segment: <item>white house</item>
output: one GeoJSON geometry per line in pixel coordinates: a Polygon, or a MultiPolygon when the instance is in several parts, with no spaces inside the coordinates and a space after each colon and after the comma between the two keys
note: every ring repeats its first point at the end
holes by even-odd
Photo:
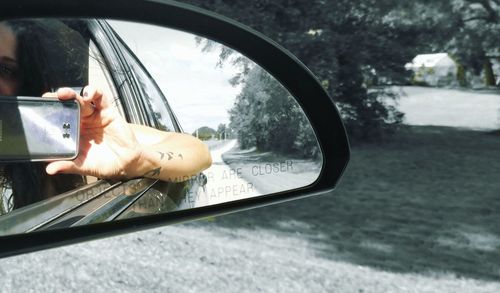
{"type": "Polygon", "coordinates": [[[405,68],[414,72],[413,80],[418,83],[424,83],[433,86],[443,86],[453,84],[456,80],[457,65],[450,57],[447,53],[435,53],[433,54],[421,54],[413,58],[412,62],[405,65],[405,68]]]}

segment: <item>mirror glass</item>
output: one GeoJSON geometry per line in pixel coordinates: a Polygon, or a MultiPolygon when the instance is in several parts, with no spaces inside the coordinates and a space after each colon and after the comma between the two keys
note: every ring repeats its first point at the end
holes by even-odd
{"type": "Polygon", "coordinates": [[[141,178],[126,181],[104,180],[95,177],[70,174],[47,176],[44,162],[20,163],[0,163],[0,235],[67,227],[199,207],[281,192],[308,186],[318,178],[322,167],[322,155],[312,127],[299,105],[283,85],[261,67],[240,53],[217,42],[178,30],[138,23],[110,20],[25,19],[0,22],[0,37],[7,40],[0,49],[0,96],[41,96],[43,86],[50,85],[51,90],[61,87],[82,87],[89,84],[98,89],[108,98],[114,111],[132,124],[144,124],[165,132],[181,132],[194,136],[207,145],[212,158],[212,165],[195,176],[189,176],[172,182],[141,178]],[[37,63],[38,71],[24,71],[29,61],[37,63]],[[23,77],[28,74],[34,81],[27,92],[23,77]],[[9,41],[17,45],[8,47],[9,41]],[[29,55],[34,49],[38,54],[29,55]]]}

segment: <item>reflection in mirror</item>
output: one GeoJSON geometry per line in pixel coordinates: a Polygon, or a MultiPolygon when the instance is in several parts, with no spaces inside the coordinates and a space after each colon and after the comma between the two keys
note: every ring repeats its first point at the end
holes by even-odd
{"type": "Polygon", "coordinates": [[[295,100],[282,85],[262,68],[241,54],[216,42],[184,32],[149,25],[126,22],[111,21],[111,25],[135,53],[156,81],[171,105],[184,131],[202,139],[210,148],[213,161],[212,166],[204,172],[208,179],[205,190],[197,194],[191,206],[201,206],[259,195],[279,192],[307,186],[316,180],[321,169],[322,157],[313,131],[305,115],[295,100]]]}
{"type": "MultiPolygon", "coordinates": [[[[162,131],[180,131],[196,137],[204,142],[212,155],[212,165],[200,174],[175,179],[182,182],[171,182],[142,178],[122,182],[101,180],[93,177],[67,174],[50,176],[45,173],[45,163],[0,163],[0,235],[67,227],[199,207],[296,189],[312,184],[319,176],[322,165],[322,155],[312,128],[297,102],[281,84],[262,68],[241,54],[216,42],[187,33],[162,27],[120,21],[51,19],[25,21],[22,29],[36,36],[35,28],[51,35],[50,49],[41,41],[34,45],[36,38],[17,40],[26,47],[35,46],[48,59],[39,62],[42,72],[51,76],[51,89],[62,87],[80,87],[90,84],[100,89],[113,104],[113,109],[131,123],[147,124],[162,131]]],[[[22,92],[13,87],[0,87],[0,95],[15,96],[22,92]]],[[[17,27],[0,22],[0,33],[21,31],[17,27]]],[[[0,83],[11,85],[5,75],[0,75],[0,83]]],[[[175,155],[167,151],[160,154],[168,159],[175,155]]],[[[27,95],[40,96],[43,92],[32,91],[27,95]]],[[[1,51],[3,57],[10,52],[1,51]]]]}

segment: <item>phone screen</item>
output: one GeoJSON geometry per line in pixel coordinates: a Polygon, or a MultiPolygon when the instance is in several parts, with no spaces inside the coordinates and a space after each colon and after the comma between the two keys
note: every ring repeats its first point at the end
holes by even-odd
{"type": "Polygon", "coordinates": [[[78,102],[74,100],[66,101],[59,101],[58,99],[33,97],[0,97],[0,161],[37,161],[67,159],[74,159],[78,153],[78,149],[80,125],[80,112],[78,102]]]}

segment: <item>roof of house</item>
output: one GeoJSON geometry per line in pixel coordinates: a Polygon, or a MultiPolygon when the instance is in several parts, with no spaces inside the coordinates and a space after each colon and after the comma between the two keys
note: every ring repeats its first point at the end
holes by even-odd
{"type": "Polygon", "coordinates": [[[449,58],[448,54],[446,53],[436,53],[432,54],[420,54],[413,58],[412,62],[405,65],[405,68],[419,68],[423,66],[428,68],[431,67],[435,67],[439,62],[445,58],[449,58]]]}

